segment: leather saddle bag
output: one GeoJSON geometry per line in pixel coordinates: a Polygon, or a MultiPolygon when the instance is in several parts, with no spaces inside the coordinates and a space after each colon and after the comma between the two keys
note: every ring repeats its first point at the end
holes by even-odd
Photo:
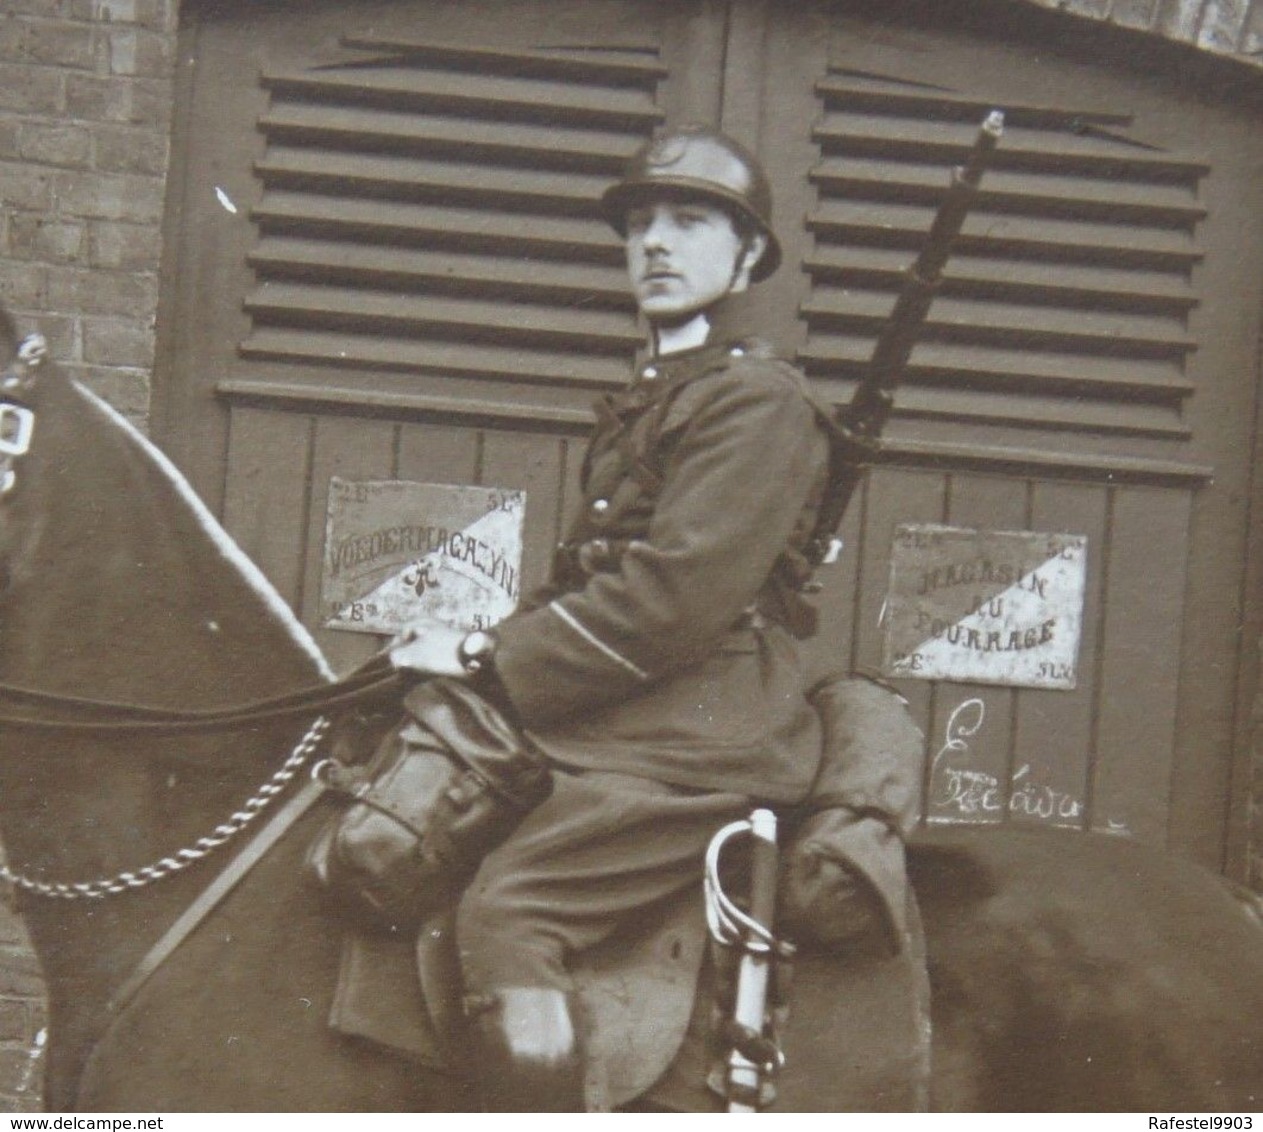
{"type": "Polygon", "coordinates": [[[882,938],[898,953],[907,937],[907,896],[904,840],[917,821],[924,740],[903,699],[896,691],[866,676],[833,677],[819,684],[810,697],[823,723],[823,759],[811,792],[795,817],[792,834],[782,858],[777,926],[798,944],[827,950],[852,949],[861,938],[882,938]]]}
{"type": "Polygon", "coordinates": [[[308,869],[322,888],[361,925],[372,924],[387,930],[414,930],[424,918],[446,906],[469,881],[484,856],[506,839],[523,817],[552,791],[551,773],[545,760],[502,713],[471,689],[459,683],[440,679],[420,684],[405,694],[406,718],[385,736],[368,762],[358,767],[330,761],[321,773],[327,785],[349,803],[321,831],[308,852],[308,869]]]}

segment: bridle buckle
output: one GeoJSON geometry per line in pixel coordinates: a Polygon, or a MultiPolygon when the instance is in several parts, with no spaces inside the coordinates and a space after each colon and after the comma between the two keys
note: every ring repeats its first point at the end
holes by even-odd
{"type": "Polygon", "coordinates": [[[14,457],[25,455],[29,449],[35,418],[34,412],[26,407],[7,402],[0,402],[0,455],[14,457]]]}

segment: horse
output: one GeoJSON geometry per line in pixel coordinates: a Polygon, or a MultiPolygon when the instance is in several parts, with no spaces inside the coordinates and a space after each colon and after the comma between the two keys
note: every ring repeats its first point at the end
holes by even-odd
{"type": "MultiPolygon", "coordinates": [[[[325,816],[317,805],[294,824],[119,1009],[112,1001],[144,955],[215,876],[251,815],[285,803],[306,770],[283,774],[315,748],[311,718],[278,713],[210,730],[104,726],[123,703],[156,724],[191,711],[211,714],[330,683],[334,677],[311,637],[159,450],[110,407],[48,363],[1,391],[0,434],[6,441],[0,504],[0,833],[49,994],[49,1035],[44,1072],[46,1108],[59,1111],[437,1111],[477,1109],[478,1092],[466,1079],[430,1071],[383,1048],[332,1032],[327,1022],[340,956],[340,931],[301,877],[303,856],[325,816]]],[[[1263,1089],[1263,928],[1249,898],[1203,870],[1124,838],[1067,831],[951,828],[925,831],[909,845],[909,870],[924,919],[932,1000],[931,1107],[942,1110],[1240,1111],[1256,1108],[1263,1089]]]]}

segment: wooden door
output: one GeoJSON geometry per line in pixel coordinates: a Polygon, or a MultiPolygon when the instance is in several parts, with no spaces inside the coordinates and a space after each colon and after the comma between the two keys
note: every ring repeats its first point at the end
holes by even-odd
{"type": "Polygon", "coordinates": [[[1016,15],[1004,35],[969,18],[970,5],[756,0],[381,0],[371,3],[189,3],[182,14],[184,75],[169,216],[155,432],[344,668],[376,642],[315,624],[329,477],[477,483],[528,490],[526,584],[541,579],[570,499],[592,394],[621,382],[639,337],[617,246],[594,209],[601,187],[660,122],[714,121],[761,152],[773,177],[786,265],[751,302],[751,326],[792,353],[831,400],[847,399],[947,178],[991,105],[1005,109],[1009,128],[909,368],[883,457],[845,521],[846,555],[826,576],[819,667],[880,667],[894,528],[907,523],[1085,535],[1088,565],[1074,690],[902,680],[926,733],[925,815],[929,821],[1032,821],[1126,833],[1175,846],[1216,867],[1243,867],[1245,794],[1242,626],[1259,626],[1245,583],[1263,244],[1258,124],[1232,104],[1177,87],[1171,58],[1140,66],[1035,40],[1016,15]]]}
{"type": "Polygon", "coordinates": [[[330,477],[491,485],[527,491],[524,575],[528,586],[543,578],[570,494],[593,395],[623,382],[640,334],[623,280],[621,247],[596,212],[599,193],[640,143],[668,117],[714,118],[718,100],[722,21],[713,4],[617,0],[399,3],[190,6],[184,37],[195,66],[187,92],[170,301],[165,318],[168,374],[156,429],[242,544],[310,624],[337,667],[357,663],[379,640],[315,626],[330,477]]]}
{"type": "Polygon", "coordinates": [[[1177,86],[1150,61],[1131,70],[1116,57],[1079,56],[1014,29],[1003,39],[954,3],[936,18],[922,5],[746,5],[746,54],[726,65],[765,78],[724,110],[759,146],[775,178],[789,255],[774,318],[819,388],[835,400],[847,400],[945,185],[990,107],[1006,111],[1007,130],[905,376],[883,460],[848,518],[848,553],[827,586],[834,631],[817,641],[821,661],[879,668],[894,527],[909,523],[1084,535],[1088,554],[1077,687],[1060,690],[901,680],[926,728],[926,818],[932,822],[1038,822],[1130,834],[1180,848],[1216,867],[1243,865],[1241,772],[1249,757],[1241,729],[1242,625],[1258,621],[1245,584],[1263,253],[1259,133],[1252,113],[1177,86]]]}

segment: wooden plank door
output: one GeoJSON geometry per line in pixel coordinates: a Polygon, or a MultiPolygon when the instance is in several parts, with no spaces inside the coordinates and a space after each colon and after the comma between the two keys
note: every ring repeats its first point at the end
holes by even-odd
{"type": "MultiPolygon", "coordinates": [[[[1183,95],[1163,75],[1023,41],[1018,18],[1003,39],[960,6],[766,0],[517,0],[272,4],[189,2],[184,11],[184,87],[172,188],[155,431],[306,620],[314,624],[328,478],[408,478],[528,489],[526,583],[540,579],[570,499],[591,394],[620,382],[639,336],[614,241],[594,203],[627,154],[660,122],[713,121],[759,150],[772,174],[786,266],[748,302],[749,325],[795,356],[828,398],[847,399],[948,176],[991,105],[1007,111],[1009,129],[911,362],[887,448],[846,522],[847,556],[824,578],[824,631],[812,648],[819,667],[881,666],[893,532],[905,523],[1084,535],[1088,543],[1082,636],[1074,691],[906,680],[901,683],[925,728],[927,821],[1031,821],[1123,832],[1176,846],[1214,866],[1241,869],[1244,764],[1241,626],[1259,626],[1259,608],[1244,583],[1263,243],[1257,123],[1230,105],[1183,95]]],[[[320,632],[337,665],[353,664],[375,642],[342,632],[320,632]]]]}
{"type": "Polygon", "coordinates": [[[374,637],[320,628],[318,606],[329,481],[332,477],[491,485],[528,492],[523,575],[528,586],[543,579],[572,491],[593,395],[622,383],[641,335],[623,275],[621,247],[597,213],[598,195],[638,145],[668,117],[714,119],[718,107],[724,7],[702,0],[511,0],[399,3],[189,6],[185,42],[196,64],[186,92],[172,290],[166,321],[166,379],[155,428],[235,534],[310,625],[338,668],[353,665],[381,643],[374,637]]]}
{"type": "Polygon", "coordinates": [[[888,436],[888,453],[848,520],[851,557],[826,587],[829,624],[847,626],[817,642],[819,663],[880,665],[893,529],[899,522],[1084,535],[1088,551],[1077,687],[1067,691],[948,682],[901,681],[926,729],[926,820],[1039,822],[1125,833],[1178,847],[1215,867],[1239,868],[1232,782],[1248,752],[1238,738],[1239,625],[1258,622],[1244,582],[1263,256],[1257,124],[1243,109],[1180,96],[1159,76],[987,31],[912,4],[852,5],[754,3],[745,6],[744,57],[730,44],[728,71],[762,76],[728,112],[772,169],[788,255],[770,319],[823,392],[836,401],[848,399],[954,164],[962,160],[984,114],[994,105],[1006,111],[1007,131],[913,355],[888,436]]]}

